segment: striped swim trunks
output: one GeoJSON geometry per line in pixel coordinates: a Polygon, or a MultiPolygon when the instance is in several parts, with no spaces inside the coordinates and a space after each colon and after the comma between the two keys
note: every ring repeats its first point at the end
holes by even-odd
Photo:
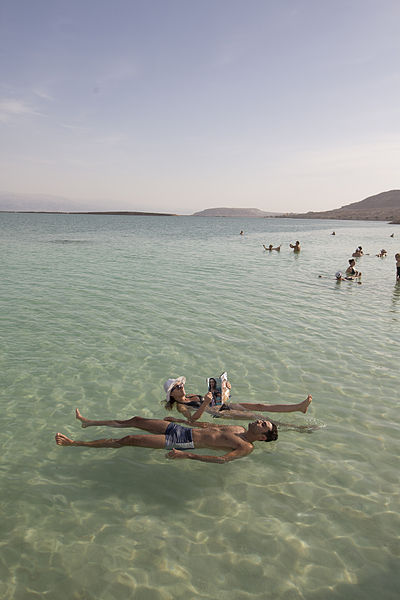
{"type": "Polygon", "coordinates": [[[193,449],[194,445],[192,438],[192,429],[184,427],[178,424],[174,423],[170,423],[167,428],[165,432],[165,449],[176,449],[180,450],[193,449]]]}

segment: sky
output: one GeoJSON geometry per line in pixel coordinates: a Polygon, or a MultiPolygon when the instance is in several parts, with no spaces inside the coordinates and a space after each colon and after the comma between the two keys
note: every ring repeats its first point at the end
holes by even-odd
{"type": "Polygon", "coordinates": [[[71,205],[96,210],[138,210],[186,214],[212,207],[253,207],[272,212],[301,212],[333,209],[400,186],[400,1],[392,0],[0,0],[0,194],[55,195],[71,205]]]}

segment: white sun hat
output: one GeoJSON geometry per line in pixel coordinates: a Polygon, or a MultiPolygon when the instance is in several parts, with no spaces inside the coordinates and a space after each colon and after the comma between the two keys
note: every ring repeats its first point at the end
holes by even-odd
{"type": "Polygon", "coordinates": [[[187,379],[183,376],[181,376],[177,378],[171,378],[167,380],[164,384],[164,389],[166,393],[166,401],[169,402],[170,400],[170,394],[173,388],[178,384],[185,384],[187,379]]]}

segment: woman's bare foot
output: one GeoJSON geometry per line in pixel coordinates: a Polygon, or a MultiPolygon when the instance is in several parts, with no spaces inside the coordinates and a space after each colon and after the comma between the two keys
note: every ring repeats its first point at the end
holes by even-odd
{"type": "Polygon", "coordinates": [[[89,419],[84,418],[81,414],[78,408],[76,408],[76,419],[80,420],[82,428],[85,428],[89,426],[88,421],[89,423],[89,419]]]}
{"type": "Polygon", "coordinates": [[[55,437],[56,443],[58,445],[65,446],[69,446],[73,445],[73,440],[72,440],[68,438],[64,435],[60,433],[57,433],[55,437]]]}
{"type": "Polygon", "coordinates": [[[310,395],[308,395],[306,399],[301,403],[300,404],[300,411],[304,413],[304,414],[307,412],[308,408],[312,401],[312,396],[310,395]]]}

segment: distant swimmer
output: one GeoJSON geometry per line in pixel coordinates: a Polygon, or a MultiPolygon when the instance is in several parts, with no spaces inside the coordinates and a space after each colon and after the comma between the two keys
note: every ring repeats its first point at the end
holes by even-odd
{"type": "Polygon", "coordinates": [[[296,241],[294,245],[290,243],[290,248],[292,248],[293,249],[295,253],[300,252],[301,248],[300,246],[300,242],[298,241],[296,241]]]}
{"type": "MultiPolygon", "coordinates": [[[[355,277],[349,276],[343,276],[342,272],[338,271],[337,273],[336,271],[335,277],[337,282],[344,281],[355,281],[355,277]]],[[[360,280],[356,282],[359,284],[361,284],[360,280]]]]}
{"type": "Polygon", "coordinates": [[[361,277],[362,273],[357,271],[354,267],[355,265],[355,260],[352,258],[348,260],[349,264],[349,265],[346,270],[346,276],[355,277],[361,277]]]}
{"type": "Polygon", "coordinates": [[[268,420],[258,420],[249,424],[247,428],[237,425],[218,425],[206,423],[193,424],[190,428],[162,420],[145,418],[137,416],[130,419],[129,425],[121,425],[119,421],[92,421],[83,417],[77,408],[76,413],[77,419],[81,421],[84,428],[90,425],[107,425],[117,427],[134,427],[148,432],[152,435],[135,434],[116,439],[101,439],[90,441],[75,441],[60,433],[56,434],[55,439],[58,446],[78,446],[92,448],[119,448],[129,446],[168,450],[166,457],[172,459],[188,459],[211,463],[223,464],[249,455],[254,449],[254,442],[259,441],[270,442],[278,439],[277,425],[268,420]],[[194,449],[204,449],[204,448],[223,451],[226,453],[221,456],[198,454],[190,451],[194,449]],[[193,426],[201,428],[193,429],[193,426]]]}
{"type": "Polygon", "coordinates": [[[394,234],[393,232],[390,236],[390,237],[394,238],[394,234]]]}
{"type": "Polygon", "coordinates": [[[281,247],[281,245],[280,245],[277,247],[273,247],[273,246],[271,243],[268,247],[263,244],[264,249],[267,251],[271,251],[275,250],[276,251],[280,251],[281,247]]]}
{"type": "Polygon", "coordinates": [[[242,229],[240,232],[240,235],[244,235],[244,231],[242,229]]]}
{"type": "Polygon", "coordinates": [[[395,254],[396,266],[396,280],[399,281],[400,281],[400,254],[398,253],[395,254]]]}
{"type": "Polygon", "coordinates": [[[387,251],[385,249],[381,249],[380,253],[375,256],[380,257],[382,258],[387,256],[387,251]]]}
{"type": "Polygon", "coordinates": [[[361,246],[359,246],[352,255],[354,257],[360,257],[364,255],[364,253],[361,246]]]}
{"type": "Polygon", "coordinates": [[[334,230],[331,234],[331,235],[335,236],[336,234],[334,230]]]}

